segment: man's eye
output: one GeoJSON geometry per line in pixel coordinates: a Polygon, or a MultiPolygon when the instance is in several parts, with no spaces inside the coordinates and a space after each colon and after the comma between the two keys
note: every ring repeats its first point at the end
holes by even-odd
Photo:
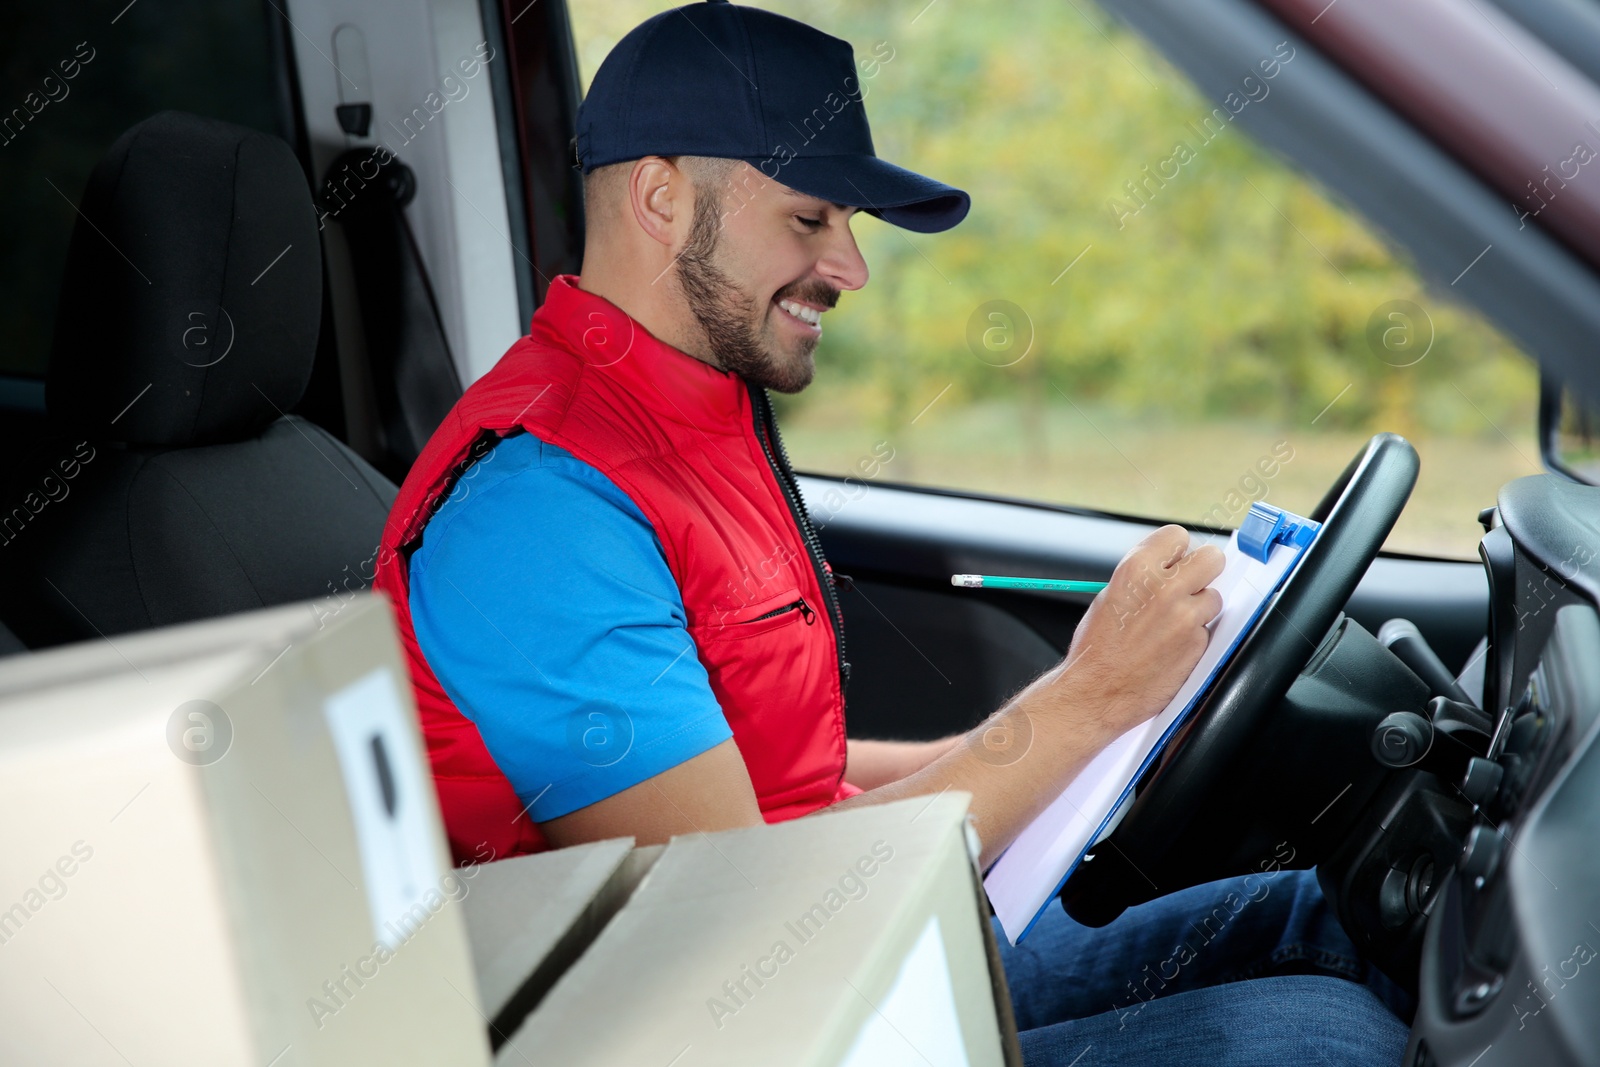
{"type": "Polygon", "coordinates": [[[819,218],[812,218],[796,215],[795,218],[804,225],[814,229],[823,226],[823,220],[819,218]]]}

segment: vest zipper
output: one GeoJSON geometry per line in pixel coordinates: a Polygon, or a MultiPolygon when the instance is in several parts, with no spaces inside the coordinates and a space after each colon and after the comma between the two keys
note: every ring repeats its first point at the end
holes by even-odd
{"type": "Polygon", "coordinates": [[[835,634],[842,698],[848,686],[851,668],[846,656],[842,616],[833,574],[825,561],[818,537],[807,512],[773,416],[770,401],[765,389],[747,384],[751,397],[756,435],[788,505],[812,562],[819,585],[823,591],[828,617],[835,634]]]}
{"type": "Polygon", "coordinates": [[[765,613],[747,621],[752,622],[765,620],[797,610],[802,614],[807,625],[814,625],[815,612],[805,600],[802,598],[796,601],[765,613]]]}

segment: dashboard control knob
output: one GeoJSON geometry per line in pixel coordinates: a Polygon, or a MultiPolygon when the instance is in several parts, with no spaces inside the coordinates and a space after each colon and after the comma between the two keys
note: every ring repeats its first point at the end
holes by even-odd
{"type": "Polygon", "coordinates": [[[1422,759],[1432,745],[1433,726],[1426,718],[1414,712],[1398,711],[1388,715],[1377,724],[1370,741],[1372,753],[1380,764],[1397,769],[1412,766],[1422,759]]]}
{"type": "Polygon", "coordinates": [[[1503,835],[1491,826],[1479,823],[1471,829],[1457,867],[1462,876],[1476,887],[1481,887],[1485,879],[1494,871],[1504,850],[1506,841],[1503,835]]]}
{"type": "Polygon", "coordinates": [[[1504,776],[1504,768],[1499,764],[1491,760],[1475,757],[1469,761],[1462,785],[1462,792],[1473,805],[1480,808],[1487,807],[1497,794],[1504,776]]]}

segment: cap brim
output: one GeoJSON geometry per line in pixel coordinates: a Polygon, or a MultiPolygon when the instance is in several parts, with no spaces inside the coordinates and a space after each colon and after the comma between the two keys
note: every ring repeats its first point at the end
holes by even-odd
{"type": "Polygon", "coordinates": [[[970,209],[970,197],[964,191],[870,155],[793,157],[780,163],[773,157],[745,159],[768,177],[799,192],[835,203],[859,208],[894,225],[919,233],[934,233],[950,229],[963,220],[970,209]]]}

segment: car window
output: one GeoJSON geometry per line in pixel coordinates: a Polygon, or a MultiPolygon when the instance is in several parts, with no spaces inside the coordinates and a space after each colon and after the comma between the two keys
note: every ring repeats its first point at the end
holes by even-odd
{"type": "MultiPolygon", "coordinates": [[[[1398,250],[1246,136],[1234,120],[1247,107],[1271,107],[1273,80],[1292,75],[1296,48],[1287,42],[1263,57],[1225,101],[1206,101],[1153,50],[1090,3],[918,4],[776,0],[764,5],[853,42],[879,155],[969,190],[974,207],[960,227],[939,236],[907,233],[862,214],[853,225],[873,276],[826,317],[814,385],[777,402],[790,454],[799,469],[849,476],[835,507],[879,481],[905,482],[1047,501],[1223,528],[1236,526],[1254,499],[1308,512],[1372,432],[1403,433],[1421,453],[1420,483],[1386,547],[1415,554],[1472,558],[1482,531],[1475,518],[1508,479],[1538,472],[1536,367],[1506,338],[1444,288],[1428,289],[1398,250]]],[[[626,29],[671,4],[641,0],[574,0],[573,15],[583,85],[626,29]]]]}
{"type": "Polygon", "coordinates": [[[46,369],[60,281],[79,198],[92,168],[123,130],[159,111],[175,108],[280,134],[269,57],[267,8],[258,0],[165,0],[157,4],[7,4],[0,20],[0,204],[0,374],[40,378],[46,369]]]}

